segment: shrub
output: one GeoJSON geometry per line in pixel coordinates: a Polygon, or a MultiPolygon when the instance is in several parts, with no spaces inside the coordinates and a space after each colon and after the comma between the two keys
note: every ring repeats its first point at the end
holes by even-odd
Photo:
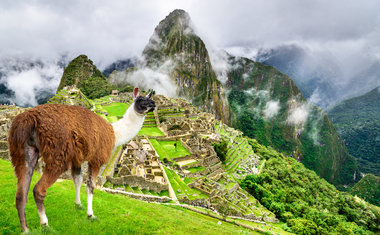
{"type": "Polygon", "coordinates": [[[220,161],[224,162],[226,159],[227,152],[228,150],[227,145],[227,141],[223,140],[219,143],[214,143],[212,144],[216,153],[217,153],[218,158],[219,156],[220,161]]]}

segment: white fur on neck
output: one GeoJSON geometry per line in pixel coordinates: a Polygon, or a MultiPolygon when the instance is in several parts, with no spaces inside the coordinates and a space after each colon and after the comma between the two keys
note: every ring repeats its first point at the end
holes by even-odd
{"type": "Polygon", "coordinates": [[[139,114],[134,110],[134,102],[127,110],[124,115],[123,118],[112,124],[114,130],[115,138],[115,143],[114,147],[127,143],[134,137],[136,136],[142,127],[145,119],[145,115],[139,114]]]}

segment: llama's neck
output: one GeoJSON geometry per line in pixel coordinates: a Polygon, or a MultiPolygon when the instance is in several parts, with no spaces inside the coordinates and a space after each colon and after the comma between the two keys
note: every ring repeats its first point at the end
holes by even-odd
{"type": "Polygon", "coordinates": [[[115,143],[114,147],[127,143],[134,137],[136,136],[142,127],[145,119],[145,115],[138,114],[134,109],[134,102],[127,110],[123,117],[123,118],[112,124],[114,130],[115,136],[115,143]]]}

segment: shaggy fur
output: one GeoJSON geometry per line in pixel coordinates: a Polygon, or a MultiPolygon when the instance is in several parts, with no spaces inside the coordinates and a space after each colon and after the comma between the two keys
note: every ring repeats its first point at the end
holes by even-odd
{"type": "Polygon", "coordinates": [[[45,163],[45,167],[42,177],[34,187],[33,192],[42,225],[47,225],[47,220],[44,207],[44,199],[46,195],[46,191],[57,179],[62,173],[69,169],[73,169],[73,176],[80,174],[80,167],[84,161],[88,161],[89,167],[89,179],[87,183],[88,192],[92,193],[95,184],[95,180],[101,166],[109,161],[114,144],[114,134],[113,127],[105,120],[91,111],[78,106],[71,106],[55,104],[42,105],[26,111],[15,118],[10,129],[8,141],[11,159],[18,182],[16,196],[16,203],[22,231],[27,231],[27,227],[25,215],[25,207],[33,171],[40,155],[45,163]]]}
{"type": "Polygon", "coordinates": [[[30,184],[34,169],[41,155],[45,164],[43,175],[34,187],[33,192],[39,215],[41,225],[48,225],[48,220],[45,213],[44,202],[47,190],[65,170],[71,169],[76,191],[75,203],[81,207],[80,196],[80,186],[82,182],[81,166],[84,161],[88,161],[87,200],[87,214],[89,218],[96,218],[93,213],[92,206],[93,191],[95,186],[95,181],[101,166],[109,161],[112,151],[115,147],[126,143],[138,133],[142,126],[147,112],[152,111],[155,107],[154,101],[150,99],[151,93],[144,97],[138,96],[138,88],[134,88],[134,102],[126,112],[122,119],[113,125],[91,111],[81,107],[55,104],[42,105],[26,111],[15,118],[10,129],[8,141],[11,159],[17,179],[16,205],[22,231],[27,231],[25,211],[30,184]]]}

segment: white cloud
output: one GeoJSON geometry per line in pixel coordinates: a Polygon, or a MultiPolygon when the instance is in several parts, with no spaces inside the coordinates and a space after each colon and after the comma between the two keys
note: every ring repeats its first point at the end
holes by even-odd
{"type": "MultiPolygon", "coordinates": [[[[270,48],[285,44],[294,44],[306,48],[323,60],[334,54],[332,61],[336,62],[346,79],[354,79],[353,72],[364,74],[367,69],[374,69],[370,66],[380,61],[380,13],[380,1],[372,0],[365,1],[349,0],[340,0],[334,1],[324,0],[305,3],[301,0],[287,1],[277,0],[271,1],[259,0],[255,1],[245,0],[231,1],[217,0],[203,1],[199,0],[179,1],[170,0],[144,1],[118,0],[105,2],[98,0],[78,0],[56,1],[39,0],[31,1],[5,0],[0,2],[0,58],[5,59],[16,56],[28,56],[52,59],[66,53],[71,59],[81,54],[87,54],[100,69],[117,60],[140,56],[155,28],[162,19],[175,9],[179,8],[187,11],[196,27],[196,32],[206,43],[207,47],[221,48],[239,56],[254,57],[259,48],[270,48]]],[[[214,57],[211,52],[211,60],[221,81],[226,81],[225,71],[227,66],[222,58],[214,57]]],[[[360,86],[368,87],[380,79],[374,75],[369,85],[368,76],[363,76],[360,86]]],[[[347,80],[339,80],[332,78],[338,82],[347,80]]]]}
{"type": "Polygon", "coordinates": [[[59,67],[55,64],[50,64],[45,66],[32,68],[27,70],[23,70],[19,72],[13,71],[6,75],[8,76],[2,79],[6,81],[7,88],[15,92],[15,96],[14,101],[17,105],[24,106],[30,106],[28,105],[37,106],[37,92],[44,90],[52,94],[54,94],[59,84],[59,82],[63,72],[63,69],[59,67]]]}
{"type": "Polygon", "coordinates": [[[307,120],[309,114],[308,109],[308,105],[304,104],[300,105],[299,105],[291,109],[290,108],[289,115],[287,121],[288,123],[296,125],[303,125],[307,120]]]}
{"type": "Polygon", "coordinates": [[[280,105],[279,101],[269,101],[268,103],[267,101],[264,111],[264,117],[268,119],[270,119],[277,115],[280,109],[280,105]]]}
{"type": "Polygon", "coordinates": [[[128,83],[136,87],[138,87],[144,90],[152,89],[156,91],[156,94],[160,94],[171,97],[177,97],[177,87],[173,80],[169,76],[174,66],[174,64],[170,59],[164,63],[157,69],[146,68],[146,67],[139,68],[135,71],[128,73],[124,71],[116,73],[110,75],[111,82],[116,83],[128,83]]]}

